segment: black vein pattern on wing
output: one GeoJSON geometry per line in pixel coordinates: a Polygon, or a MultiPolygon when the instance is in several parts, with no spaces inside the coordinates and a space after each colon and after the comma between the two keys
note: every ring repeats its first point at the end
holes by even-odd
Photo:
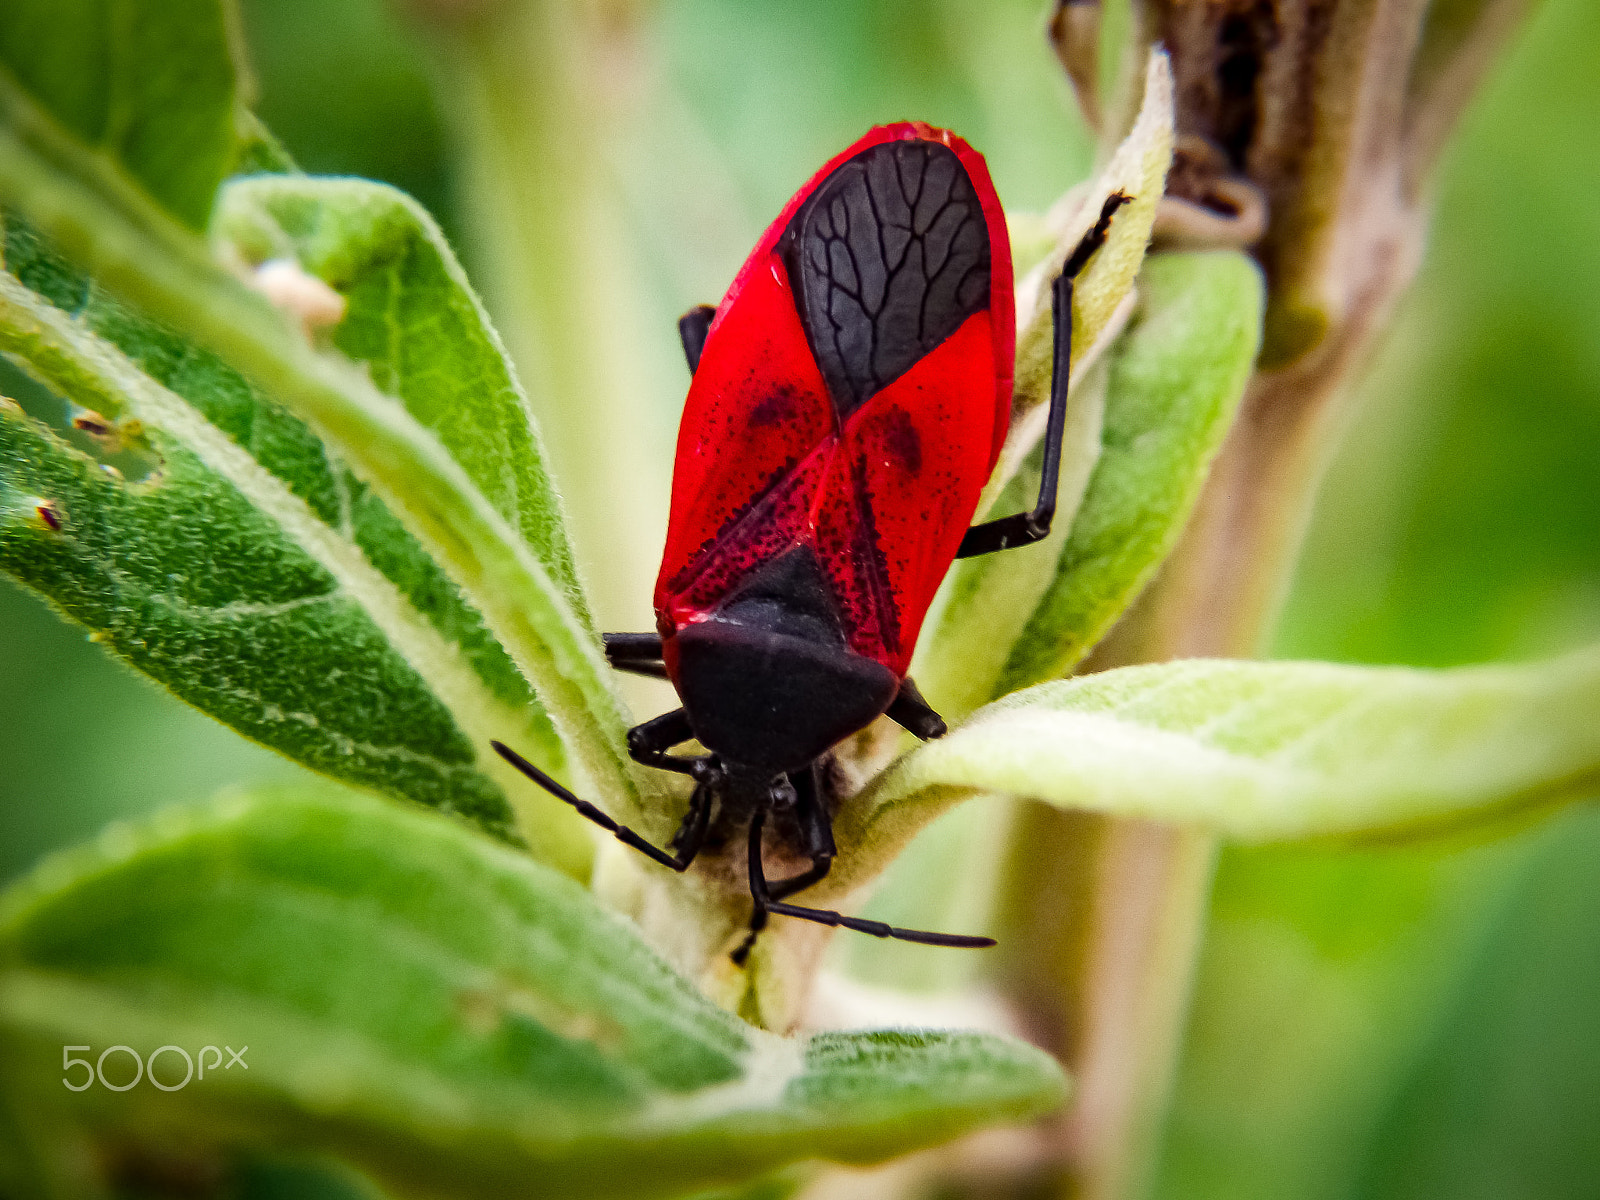
{"type": "Polygon", "coordinates": [[[971,315],[988,307],[991,269],[987,224],[976,190],[956,153],[940,142],[900,140],[872,147],[839,166],[812,194],[793,217],[780,244],[803,327],[841,425],[852,414],[955,332],[971,315]]]}

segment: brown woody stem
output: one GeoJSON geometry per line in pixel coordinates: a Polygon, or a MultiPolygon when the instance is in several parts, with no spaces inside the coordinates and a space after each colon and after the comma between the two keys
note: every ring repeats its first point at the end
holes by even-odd
{"type": "MultiPolygon", "coordinates": [[[[1270,282],[1262,362],[1182,543],[1149,589],[1085,666],[1085,670],[1195,656],[1252,656],[1262,651],[1293,570],[1318,483],[1345,415],[1348,388],[1418,267],[1425,236],[1425,174],[1476,84],[1532,0],[1282,0],[1269,6],[1241,0],[1138,0],[1141,37],[1167,45],[1177,82],[1180,152],[1168,190],[1187,204],[1230,211],[1227,198],[1252,188],[1267,204],[1266,230],[1253,249],[1270,282]]],[[[1140,822],[1034,809],[1018,818],[1008,900],[1018,954],[1008,965],[1008,988],[1034,1038],[1060,1053],[1079,1081],[1074,1105],[1054,1130],[1045,1179],[1052,1194],[1119,1200],[1149,1191],[1203,931],[1215,844],[1209,837],[1140,822]]]]}

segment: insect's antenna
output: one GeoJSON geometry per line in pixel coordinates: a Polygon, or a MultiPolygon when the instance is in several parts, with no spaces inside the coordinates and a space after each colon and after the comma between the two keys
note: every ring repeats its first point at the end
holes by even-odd
{"type": "Polygon", "coordinates": [[[790,905],[780,902],[767,902],[765,908],[772,914],[789,916],[856,931],[882,938],[888,938],[930,945],[961,948],[983,948],[995,946],[995,940],[989,937],[951,934],[894,927],[878,921],[845,916],[834,911],[790,905]]]}
{"type": "Polygon", "coordinates": [[[695,856],[704,831],[701,827],[706,823],[701,814],[709,814],[710,804],[702,804],[691,812],[692,827],[700,832],[702,836],[685,845],[675,857],[657,847],[626,826],[620,824],[594,805],[582,800],[515,751],[497,740],[490,740],[494,750],[513,767],[550,793],[575,808],[579,814],[611,833],[620,841],[679,873],[686,870],[695,856]]]}
{"type": "Polygon", "coordinates": [[[772,898],[770,886],[765,875],[761,852],[761,837],[766,814],[759,808],[752,818],[750,826],[748,864],[749,882],[755,907],[751,925],[751,935],[733,954],[734,963],[742,964],[753,946],[755,937],[766,924],[766,914],[784,915],[835,927],[840,927],[880,937],[941,946],[965,948],[982,948],[996,945],[995,940],[988,937],[950,934],[893,927],[885,923],[863,918],[847,916],[835,911],[788,904],[772,898]]]}

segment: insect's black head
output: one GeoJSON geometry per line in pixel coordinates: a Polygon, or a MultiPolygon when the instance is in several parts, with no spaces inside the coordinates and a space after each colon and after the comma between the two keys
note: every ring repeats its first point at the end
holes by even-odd
{"type": "Polygon", "coordinates": [[[889,668],[844,649],[755,626],[714,618],[691,626],[678,633],[678,689],[698,740],[726,761],[773,776],[802,768],[885,711],[898,690],[899,679],[889,668]]]}
{"type": "Polygon", "coordinates": [[[677,686],[692,727],[702,744],[728,762],[771,777],[804,767],[884,712],[898,691],[900,678],[886,666],[848,650],[836,608],[812,552],[799,548],[770,563],[721,604],[710,617],[677,632],[677,686]]]}

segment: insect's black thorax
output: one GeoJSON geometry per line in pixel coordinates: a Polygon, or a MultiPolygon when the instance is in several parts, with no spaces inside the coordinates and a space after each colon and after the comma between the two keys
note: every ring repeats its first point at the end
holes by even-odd
{"type": "Polygon", "coordinates": [[[812,551],[799,546],[765,565],[722,601],[706,618],[676,632],[677,687],[694,732],[703,745],[729,763],[775,775],[801,769],[884,712],[899,689],[900,678],[888,667],[849,650],[836,603],[812,551]]]}

